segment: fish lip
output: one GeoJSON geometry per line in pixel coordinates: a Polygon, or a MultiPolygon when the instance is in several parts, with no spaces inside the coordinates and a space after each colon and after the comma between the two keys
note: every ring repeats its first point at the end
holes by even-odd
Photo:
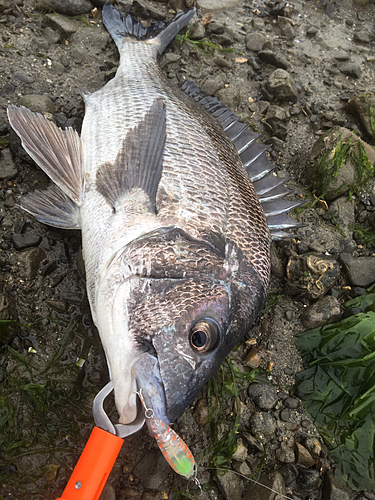
{"type": "Polygon", "coordinates": [[[158,417],[160,419],[165,423],[169,425],[170,421],[167,414],[167,405],[164,384],[161,376],[158,358],[153,353],[147,352],[142,355],[139,360],[134,363],[132,371],[135,378],[138,392],[141,392],[141,398],[145,411],[152,410],[152,416],[158,417]]]}

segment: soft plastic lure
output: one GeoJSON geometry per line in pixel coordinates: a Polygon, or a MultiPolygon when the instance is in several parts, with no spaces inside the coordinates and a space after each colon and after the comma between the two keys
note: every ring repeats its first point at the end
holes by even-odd
{"type": "Polygon", "coordinates": [[[145,409],[146,424],[150,432],[155,438],[160,449],[164,457],[175,472],[189,479],[197,481],[196,477],[197,469],[195,460],[189,448],[173,429],[159,418],[154,416],[153,410],[146,407],[142,394],[139,392],[138,394],[145,409]]]}

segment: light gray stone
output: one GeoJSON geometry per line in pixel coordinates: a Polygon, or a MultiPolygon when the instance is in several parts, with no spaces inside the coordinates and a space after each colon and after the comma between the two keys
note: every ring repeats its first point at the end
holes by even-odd
{"type": "Polygon", "coordinates": [[[298,97],[298,93],[296,85],[292,77],[288,72],[281,68],[278,68],[271,74],[263,87],[263,90],[268,100],[276,99],[280,101],[295,101],[298,97]]]}
{"type": "Polygon", "coordinates": [[[341,314],[340,303],[335,297],[327,295],[323,297],[315,303],[310,306],[302,312],[301,319],[304,326],[309,329],[315,328],[330,323],[337,321],[341,318],[341,314]]]}
{"type": "Polygon", "coordinates": [[[356,286],[366,288],[375,282],[375,257],[359,257],[355,258],[348,254],[342,253],[344,254],[340,254],[340,260],[344,266],[346,272],[348,276],[349,281],[352,286],[356,286]]]}
{"type": "Polygon", "coordinates": [[[8,180],[12,179],[17,176],[18,172],[16,165],[13,160],[11,153],[9,149],[3,149],[0,153],[0,180],[8,180]]]}

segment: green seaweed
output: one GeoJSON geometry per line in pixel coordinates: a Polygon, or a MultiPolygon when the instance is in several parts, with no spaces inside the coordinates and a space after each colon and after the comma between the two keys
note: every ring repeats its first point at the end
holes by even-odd
{"type": "Polygon", "coordinates": [[[297,334],[296,343],[305,361],[309,362],[309,368],[297,374],[297,394],[304,400],[307,410],[312,417],[324,440],[331,450],[331,456],[337,463],[336,474],[354,490],[367,490],[372,491],[375,487],[375,319],[374,304],[375,294],[369,294],[344,303],[346,307],[357,306],[362,312],[339,322],[297,334]]]}
{"type": "Polygon", "coordinates": [[[213,52],[217,50],[218,51],[224,53],[231,53],[235,49],[231,48],[224,49],[220,46],[215,44],[208,39],[204,38],[200,40],[193,40],[190,38],[191,30],[187,30],[185,34],[176,35],[175,39],[181,43],[179,44],[187,43],[195,47],[201,51],[207,54],[207,51],[212,50],[213,52]]]}

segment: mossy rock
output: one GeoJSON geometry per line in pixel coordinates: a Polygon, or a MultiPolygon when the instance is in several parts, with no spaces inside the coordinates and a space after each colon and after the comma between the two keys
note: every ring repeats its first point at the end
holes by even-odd
{"type": "Polygon", "coordinates": [[[375,150],[371,146],[347,129],[336,126],[320,137],[313,147],[307,165],[307,177],[313,192],[318,196],[323,196],[327,201],[331,201],[343,195],[352,195],[366,188],[367,183],[370,178],[374,176],[375,156],[375,150]]]}

